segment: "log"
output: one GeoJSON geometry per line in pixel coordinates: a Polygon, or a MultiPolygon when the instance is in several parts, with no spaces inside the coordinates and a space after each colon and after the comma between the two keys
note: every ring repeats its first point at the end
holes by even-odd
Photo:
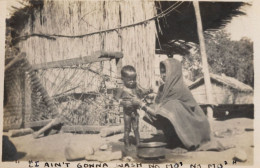
{"type": "Polygon", "coordinates": [[[33,65],[33,69],[35,70],[40,69],[59,68],[63,68],[66,66],[73,66],[83,64],[93,63],[96,62],[107,61],[111,59],[116,59],[123,58],[123,54],[120,52],[110,52],[98,51],[100,52],[95,52],[95,53],[89,56],[86,56],[75,58],[63,60],[58,61],[48,62],[40,64],[33,65]]]}
{"type": "Polygon", "coordinates": [[[46,120],[34,121],[30,122],[26,122],[25,124],[25,128],[31,128],[38,127],[42,127],[46,125],[52,121],[52,119],[48,119],[46,120]]]}
{"type": "Polygon", "coordinates": [[[10,137],[17,137],[26,135],[30,134],[34,132],[31,128],[27,128],[23,129],[11,130],[9,131],[10,137]]]}
{"type": "Polygon", "coordinates": [[[87,126],[78,125],[75,125],[71,126],[64,126],[60,129],[64,132],[67,133],[90,133],[94,134],[92,133],[96,134],[100,133],[101,128],[102,129],[104,129],[105,126],[89,126],[91,125],[87,126]]]}
{"type": "Polygon", "coordinates": [[[122,133],[124,132],[124,126],[122,125],[118,126],[111,126],[100,130],[100,136],[102,137],[106,137],[122,133]]]}

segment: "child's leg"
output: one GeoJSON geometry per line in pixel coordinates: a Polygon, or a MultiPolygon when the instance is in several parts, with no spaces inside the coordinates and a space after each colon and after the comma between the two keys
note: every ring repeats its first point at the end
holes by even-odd
{"type": "Polygon", "coordinates": [[[133,117],[132,115],[132,124],[135,136],[136,142],[136,146],[138,146],[140,142],[139,126],[139,116],[136,112],[136,115],[135,113],[133,117]]]}
{"type": "Polygon", "coordinates": [[[131,129],[131,116],[127,114],[124,113],[124,138],[125,146],[128,147],[130,146],[129,137],[129,136],[131,129]]]}

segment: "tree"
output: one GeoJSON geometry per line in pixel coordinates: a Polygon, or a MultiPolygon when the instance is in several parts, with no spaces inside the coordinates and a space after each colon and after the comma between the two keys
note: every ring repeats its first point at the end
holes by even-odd
{"type": "MultiPolygon", "coordinates": [[[[219,74],[224,74],[228,76],[233,77],[240,81],[253,87],[254,85],[254,79],[253,58],[253,43],[250,39],[246,38],[242,38],[241,40],[237,41],[232,41],[230,38],[230,34],[226,33],[226,32],[222,30],[213,34],[205,36],[207,56],[211,74],[212,73],[219,74]]],[[[199,50],[198,49],[195,53],[187,57],[185,67],[186,68],[189,66],[194,75],[194,79],[202,76],[201,65],[199,50]],[[193,68],[197,61],[200,64],[193,68]]]]}

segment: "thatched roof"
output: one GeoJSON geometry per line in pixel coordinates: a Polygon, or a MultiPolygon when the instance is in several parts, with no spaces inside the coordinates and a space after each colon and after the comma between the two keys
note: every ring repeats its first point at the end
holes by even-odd
{"type": "MultiPolygon", "coordinates": [[[[171,50],[175,50],[179,54],[186,53],[190,45],[185,42],[191,42],[198,43],[197,29],[196,24],[196,20],[193,6],[191,2],[185,1],[175,9],[165,16],[161,18],[157,19],[157,28],[158,32],[157,49],[168,51],[171,50]],[[180,43],[179,40],[185,41],[180,43]]],[[[239,10],[240,6],[247,4],[243,2],[200,2],[201,16],[202,17],[203,29],[204,31],[213,30],[217,30],[228,24],[232,17],[245,14],[239,10]]],[[[38,8],[38,9],[43,7],[43,0],[29,0],[30,5],[16,11],[10,19],[7,19],[7,24],[16,29],[16,32],[12,31],[12,37],[17,37],[20,31],[26,23],[30,17],[32,17],[33,8],[38,8]]],[[[157,7],[157,13],[161,13],[166,10],[177,1],[156,1],[155,3],[157,7]]],[[[33,20],[35,18],[30,18],[33,20]]]]}
{"type": "MultiPolygon", "coordinates": [[[[234,89],[241,92],[253,92],[253,88],[252,87],[241,82],[234,78],[224,75],[222,75],[210,74],[211,82],[223,85],[230,88],[234,89]]],[[[189,89],[191,90],[196,88],[201,85],[204,84],[204,77],[202,77],[194,81],[190,86],[189,84],[189,89]]]]}
{"type": "MultiPolygon", "coordinates": [[[[157,44],[156,48],[161,50],[168,51],[178,52],[180,54],[185,54],[186,47],[183,42],[182,45],[177,46],[172,42],[182,40],[185,42],[189,42],[198,43],[197,27],[196,23],[196,19],[194,9],[192,2],[187,1],[182,3],[182,5],[178,7],[178,9],[172,12],[163,19],[160,19],[157,23],[157,29],[159,30],[157,44]],[[177,47],[180,49],[176,50],[176,48],[177,47]]],[[[246,5],[246,3],[240,2],[200,2],[200,8],[203,27],[203,31],[214,31],[219,30],[225,26],[226,24],[230,22],[233,17],[246,14],[239,10],[240,6],[246,5]]],[[[162,11],[168,8],[171,5],[175,2],[173,1],[156,2],[158,8],[158,12],[162,11]]]]}
{"type": "MultiPolygon", "coordinates": [[[[21,6],[20,7],[12,6],[10,7],[14,9],[10,11],[9,11],[12,15],[11,17],[6,19],[7,30],[6,33],[7,34],[11,33],[10,34],[12,38],[12,44],[15,45],[18,41],[14,39],[19,36],[22,30],[27,23],[29,19],[30,19],[34,20],[33,15],[35,9],[42,9],[43,5],[43,0],[30,0],[26,1],[26,2],[21,0],[17,2],[21,4],[21,6]]],[[[33,29],[33,27],[31,24],[31,29],[33,29]]]]}

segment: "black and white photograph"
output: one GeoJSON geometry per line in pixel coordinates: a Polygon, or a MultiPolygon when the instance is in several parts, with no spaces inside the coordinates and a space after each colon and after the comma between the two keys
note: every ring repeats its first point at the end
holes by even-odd
{"type": "Polygon", "coordinates": [[[242,166],[251,167],[258,163],[256,149],[256,107],[256,76],[255,31],[255,1],[165,1],[143,0],[12,0],[0,2],[5,10],[4,16],[1,16],[2,48],[1,57],[3,64],[1,83],[3,107],[1,113],[2,160],[0,167],[39,167],[84,168],[91,167],[119,167],[180,168],[185,166],[191,168],[218,168],[242,166]]]}

